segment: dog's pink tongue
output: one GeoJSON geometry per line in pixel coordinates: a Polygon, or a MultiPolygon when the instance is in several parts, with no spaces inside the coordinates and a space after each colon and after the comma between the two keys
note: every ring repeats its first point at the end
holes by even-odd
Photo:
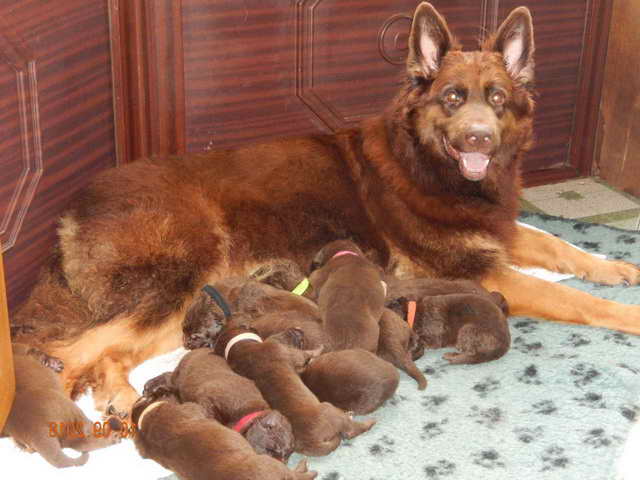
{"type": "Polygon", "coordinates": [[[469,180],[478,181],[482,179],[486,176],[490,159],[487,155],[477,152],[460,152],[460,165],[463,176],[469,180]]]}

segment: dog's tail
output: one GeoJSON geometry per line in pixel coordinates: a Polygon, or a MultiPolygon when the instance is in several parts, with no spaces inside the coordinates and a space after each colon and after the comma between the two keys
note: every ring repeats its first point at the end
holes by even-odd
{"type": "Polygon", "coordinates": [[[88,452],[83,452],[79,457],[73,458],[66,455],[62,450],[58,438],[49,436],[39,438],[35,445],[31,445],[48,463],[57,468],[65,468],[75,466],[81,466],[87,463],[89,456],[88,452]]]}

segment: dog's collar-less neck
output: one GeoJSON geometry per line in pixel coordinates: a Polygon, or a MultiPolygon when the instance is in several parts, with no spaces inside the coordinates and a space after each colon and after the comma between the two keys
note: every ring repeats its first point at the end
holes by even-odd
{"type": "Polygon", "coordinates": [[[229,306],[220,292],[210,285],[205,285],[202,290],[206,293],[213,299],[223,312],[225,318],[229,318],[231,316],[231,312],[229,306]]]}
{"type": "Polygon", "coordinates": [[[261,411],[253,412],[244,416],[239,420],[235,423],[232,429],[242,434],[251,424],[255,420],[267,413],[267,410],[263,410],[261,411]]]}
{"type": "Polygon", "coordinates": [[[163,404],[168,403],[167,401],[157,401],[148,405],[141,413],[138,418],[137,425],[138,430],[141,430],[143,425],[142,421],[146,414],[163,404]]]}
{"type": "Polygon", "coordinates": [[[338,257],[346,255],[350,255],[359,256],[357,253],[349,250],[341,250],[332,256],[331,259],[334,259],[338,257]]]}
{"type": "Polygon", "coordinates": [[[260,336],[254,333],[248,332],[237,335],[232,338],[227,344],[225,348],[224,355],[225,359],[227,359],[232,347],[238,343],[244,341],[251,341],[255,342],[262,343],[262,340],[260,336]]]}

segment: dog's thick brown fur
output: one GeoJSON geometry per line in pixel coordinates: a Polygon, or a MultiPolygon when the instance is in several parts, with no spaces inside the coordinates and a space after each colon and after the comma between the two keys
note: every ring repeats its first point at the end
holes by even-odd
{"type": "Polygon", "coordinates": [[[478,51],[463,52],[434,8],[425,2],[417,7],[409,40],[406,81],[384,114],[365,120],[360,127],[338,133],[277,140],[235,149],[176,157],[144,159],[101,174],[75,201],[61,219],[57,246],[51,262],[25,306],[12,319],[18,338],[64,360],[65,389],[72,394],[92,384],[97,406],[104,409],[111,402],[118,410],[127,410],[138,396],[127,381],[128,372],[143,360],[180,346],[182,317],[201,286],[231,275],[246,275],[274,259],[287,258],[307,267],[318,248],[334,239],[352,238],[370,257],[396,275],[473,279],[504,294],[514,315],[524,315],[640,333],[640,307],[600,299],[563,285],[546,282],[514,271],[507,265],[538,266],[607,284],[639,283],[640,268],[624,262],[603,260],[574,249],[555,237],[517,226],[521,158],[531,146],[534,103],[531,94],[534,46],[531,16],[526,8],[516,9],[478,51]]]}

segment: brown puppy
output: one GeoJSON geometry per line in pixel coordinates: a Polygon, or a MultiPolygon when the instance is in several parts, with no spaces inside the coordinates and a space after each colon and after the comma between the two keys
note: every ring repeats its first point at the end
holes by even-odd
{"type": "Polygon", "coordinates": [[[291,292],[296,291],[298,295],[304,296],[310,298],[314,298],[313,288],[310,284],[306,275],[301,268],[296,262],[286,259],[278,259],[269,264],[262,266],[251,274],[251,279],[291,292]]]}
{"type": "Polygon", "coordinates": [[[287,417],[291,423],[296,441],[294,451],[313,456],[325,455],[337,448],[343,438],[352,438],[369,430],[376,421],[356,422],[345,413],[329,403],[321,403],[318,399],[304,384],[298,375],[312,358],[320,352],[303,351],[291,348],[269,339],[263,342],[254,333],[252,339],[249,330],[242,328],[232,328],[222,331],[215,348],[216,353],[227,358],[229,364],[234,371],[254,381],[269,404],[287,417]]]}
{"type": "Polygon", "coordinates": [[[347,240],[338,240],[325,245],[315,257],[312,266],[314,270],[309,279],[317,295],[316,300],[319,307],[324,329],[328,336],[330,343],[329,348],[334,351],[346,349],[361,348],[371,352],[377,352],[380,332],[379,322],[384,308],[385,288],[382,279],[382,270],[364,257],[363,253],[357,245],[347,240]]]}
{"type": "Polygon", "coordinates": [[[143,458],[150,458],[174,472],[183,480],[313,480],[317,473],[307,471],[306,461],[301,461],[294,470],[289,470],[284,464],[267,455],[258,455],[241,434],[208,417],[204,408],[196,403],[189,402],[180,404],[175,396],[164,392],[149,397],[143,396],[136,401],[132,409],[132,420],[136,423],[138,432],[134,439],[136,447],[143,458]]]}
{"type": "Polygon", "coordinates": [[[313,265],[315,269],[309,279],[317,295],[317,300],[324,329],[329,339],[330,349],[335,351],[344,349],[361,348],[378,354],[386,360],[405,371],[418,382],[419,390],[427,387],[427,380],[415,365],[408,350],[411,331],[390,311],[385,312],[384,305],[387,287],[381,269],[365,258],[361,250],[352,241],[340,240],[328,244],[316,255],[313,265]]]}
{"type": "Polygon", "coordinates": [[[399,375],[396,369],[388,362],[365,350],[359,349],[325,353],[313,360],[301,375],[303,382],[318,398],[322,402],[328,402],[344,410],[353,412],[360,415],[371,413],[379,407],[395,393],[399,382],[399,375]]]}
{"type": "Polygon", "coordinates": [[[151,380],[145,386],[144,395],[148,396],[160,389],[174,389],[181,402],[196,402],[204,408],[208,417],[215,419],[224,425],[241,433],[258,454],[267,454],[279,460],[286,462],[293,451],[294,441],[293,433],[290,423],[280,412],[271,409],[253,382],[233,372],[225,360],[213,353],[210,349],[202,348],[189,352],[182,360],[170,376],[166,374],[151,380]]]}
{"type": "Polygon", "coordinates": [[[510,348],[510,333],[507,319],[508,307],[505,298],[496,291],[486,295],[472,294],[467,293],[427,296],[416,302],[416,309],[414,329],[424,347],[429,348],[456,347],[459,351],[444,354],[444,358],[453,363],[478,363],[490,361],[502,357],[510,348]]]}
{"type": "Polygon", "coordinates": [[[17,445],[31,452],[36,451],[49,463],[58,468],[84,465],[88,459],[88,451],[106,447],[118,442],[120,438],[116,431],[122,428],[121,422],[115,418],[110,419],[98,429],[94,429],[94,423],[84,415],[81,409],[64,395],[60,381],[54,370],[61,369],[61,365],[58,360],[26,345],[13,344],[16,388],[14,402],[2,432],[3,436],[11,436],[17,445]],[[68,457],[61,448],[72,448],[83,453],[79,458],[68,457]],[[108,429],[102,429],[103,425],[108,425],[108,429]],[[51,369],[44,365],[52,365],[51,369]]]}
{"type": "Polygon", "coordinates": [[[415,345],[420,342],[418,335],[410,328],[406,322],[390,309],[384,308],[380,321],[380,335],[377,354],[383,359],[391,363],[417,381],[419,390],[424,390],[427,386],[427,381],[424,375],[417,367],[414,362],[413,352],[416,350],[415,345]]]}

